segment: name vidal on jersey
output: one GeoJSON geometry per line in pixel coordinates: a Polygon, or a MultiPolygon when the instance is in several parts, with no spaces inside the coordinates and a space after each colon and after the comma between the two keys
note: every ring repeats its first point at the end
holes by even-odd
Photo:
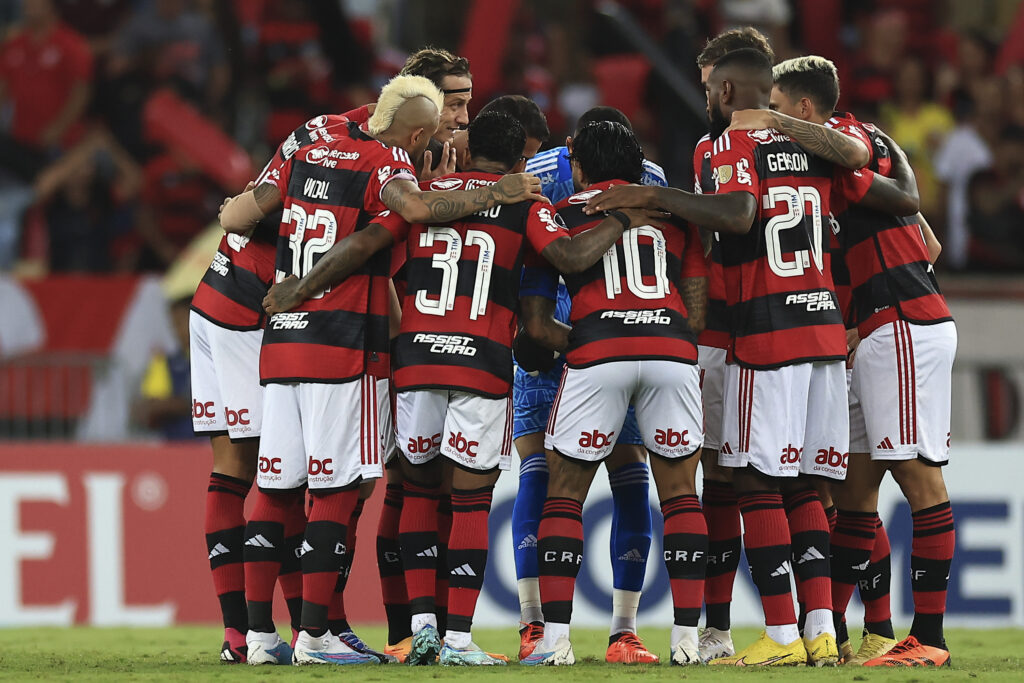
{"type": "Polygon", "coordinates": [[[310,178],[305,181],[303,193],[308,197],[312,199],[320,199],[327,200],[330,181],[319,180],[310,178]]]}
{"type": "Polygon", "coordinates": [[[457,335],[417,333],[412,342],[430,344],[430,353],[451,354],[470,356],[475,356],[478,350],[472,346],[473,338],[471,337],[457,335]]]}
{"type": "Polygon", "coordinates": [[[807,171],[809,167],[806,154],[798,153],[773,153],[766,156],[768,167],[771,172],[790,171],[807,171]]]}

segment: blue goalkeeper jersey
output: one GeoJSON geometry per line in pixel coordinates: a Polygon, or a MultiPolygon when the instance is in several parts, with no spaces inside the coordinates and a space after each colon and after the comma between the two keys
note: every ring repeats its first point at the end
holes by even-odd
{"type": "MultiPolygon", "coordinates": [[[[540,152],[528,161],[525,170],[538,176],[541,180],[543,193],[554,205],[576,192],[573,182],[567,147],[562,146],[540,152]]],[[[645,159],[643,163],[643,175],[641,181],[643,185],[668,186],[664,170],[658,165],[645,159]]]]}

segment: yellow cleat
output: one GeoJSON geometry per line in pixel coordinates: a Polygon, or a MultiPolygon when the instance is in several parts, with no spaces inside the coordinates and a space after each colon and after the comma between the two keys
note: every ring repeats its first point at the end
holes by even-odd
{"type": "MultiPolygon", "coordinates": [[[[766,632],[762,632],[760,637],[756,642],[732,656],[711,660],[708,665],[716,666],[801,666],[809,659],[803,643],[799,638],[786,645],[780,644],[768,637],[766,632]]],[[[835,646],[833,638],[833,650],[835,646]]]]}
{"type": "Polygon", "coordinates": [[[811,666],[821,667],[826,666],[837,666],[839,659],[839,653],[836,641],[834,636],[828,633],[822,633],[812,641],[803,638],[803,643],[805,647],[807,664],[811,666]]]}
{"type": "Polygon", "coordinates": [[[839,644],[839,663],[849,663],[854,655],[851,641],[848,639],[839,644]]]}
{"type": "Polygon", "coordinates": [[[898,642],[893,638],[889,638],[875,634],[866,633],[856,654],[846,659],[845,664],[852,666],[861,666],[867,661],[883,655],[889,652],[898,642]]]}

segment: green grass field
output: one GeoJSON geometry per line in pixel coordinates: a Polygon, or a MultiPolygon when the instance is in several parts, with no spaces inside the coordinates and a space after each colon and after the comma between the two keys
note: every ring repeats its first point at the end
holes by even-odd
{"type": "MultiPolygon", "coordinates": [[[[570,668],[525,669],[514,664],[495,670],[460,670],[437,667],[415,668],[393,665],[381,667],[259,667],[221,665],[216,659],[221,631],[206,626],[162,629],[105,629],[97,628],[0,630],[0,680],[72,679],[82,681],[133,680],[176,680],[253,681],[352,676],[361,681],[446,679],[503,681],[514,680],[614,681],[627,680],[655,681],[685,679],[689,681],[721,680],[740,675],[776,681],[797,677],[807,680],[874,681],[1024,680],[1024,630],[951,630],[947,637],[953,656],[953,667],[939,670],[818,669],[722,670],[705,667],[681,669],[665,665],[628,667],[604,664],[605,631],[574,629],[573,639],[578,665],[570,668]]],[[[519,644],[514,630],[479,630],[475,637],[484,648],[514,656],[519,644]]],[[[666,630],[643,629],[640,634],[651,649],[666,657],[668,635],[666,630]]],[[[362,628],[357,630],[369,643],[382,643],[383,628],[362,628]]],[[[740,646],[750,643],[757,635],[753,629],[738,629],[735,635],[740,646]]]]}

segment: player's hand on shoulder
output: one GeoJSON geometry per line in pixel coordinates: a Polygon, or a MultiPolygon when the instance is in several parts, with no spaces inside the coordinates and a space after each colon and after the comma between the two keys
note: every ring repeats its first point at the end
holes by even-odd
{"type": "Polygon", "coordinates": [[[272,286],[263,300],[263,307],[268,315],[289,311],[299,305],[303,300],[299,290],[300,279],[293,275],[289,275],[288,277],[272,286]]]}
{"type": "Polygon", "coordinates": [[[614,185],[589,199],[584,209],[585,213],[592,215],[604,211],[623,209],[646,209],[653,210],[657,208],[655,198],[654,188],[643,185],[614,185]]]}
{"type": "Polygon", "coordinates": [[[493,186],[498,193],[502,204],[511,204],[531,200],[550,204],[549,200],[543,195],[541,181],[536,175],[529,173],[506,174],[493,186]]]}
{"type": "Polygon", "coordinates": [[[748,109],[744,110],[738,110],[733,112],[730,125],[726,131],[739,130],[758,130],[775,127],[774,113],[770,110],[766,109],[748,109]]]}
{"type": "Polygon", "coordinates": [[[433,162],[432,153],[428,150],[424,151],[423,162],[423,166],[419,176],[419,181],[428,181],[440,177],[452,174],[456,171],[456,151],[453,145],[449,142],[444,142],[441,153],[441,160],[437,167],[433,169],[433,162]]]}

